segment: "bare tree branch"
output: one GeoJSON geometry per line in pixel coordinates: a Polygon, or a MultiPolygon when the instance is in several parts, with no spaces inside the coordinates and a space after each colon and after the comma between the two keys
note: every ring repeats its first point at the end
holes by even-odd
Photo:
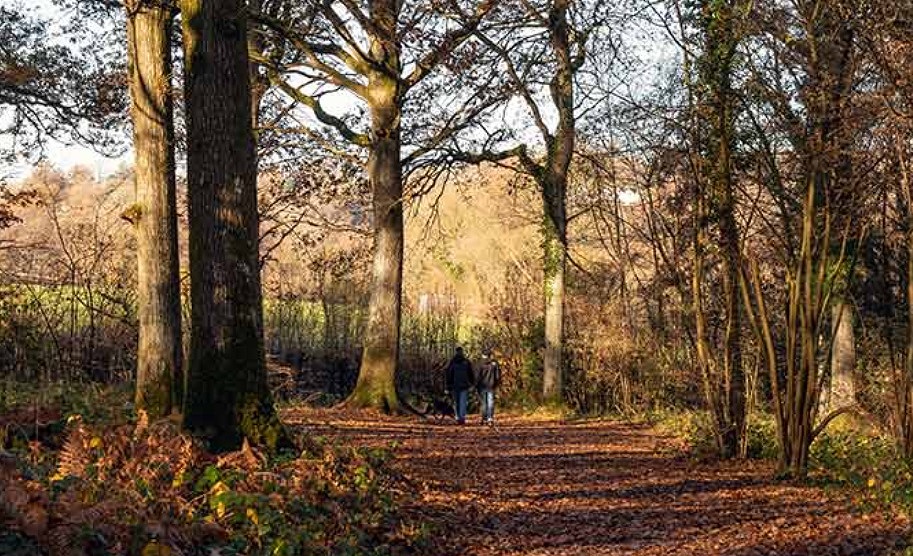
{"type": "Polygon", "coordinates": [[[370,147],[372,141],[368,135],[355,132],[341,119],[325,111],[318,99],[303,92],[282,79],[276,70],[269,69],[270,81],[293,99],[310,108],[321,123],[332,127],[349,142],[362,147],[370,147]]]}

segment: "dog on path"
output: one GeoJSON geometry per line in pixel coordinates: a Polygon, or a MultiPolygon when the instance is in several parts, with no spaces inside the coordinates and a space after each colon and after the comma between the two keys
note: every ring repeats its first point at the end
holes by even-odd
{"type": "Polygon", "coordinates": [[[425,412],[422,414],[427,418],[433,416],[440,422],[446,417],[455,418],[455,411],[452,404],[448,401],[436,398],[431,403],[427,404],[425,412]]]}

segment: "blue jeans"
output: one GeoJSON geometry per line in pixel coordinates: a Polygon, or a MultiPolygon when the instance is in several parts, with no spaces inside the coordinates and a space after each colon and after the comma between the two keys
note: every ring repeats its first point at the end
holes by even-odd
{"type": "Polygon", "coordinates": [[[459,390],[452,393],[454,399],[456,416],[457,422],[465,422],[468,402],[468,389],[459,390]]]}
{"type": "Polygon", "coordinates": [[[482,415],[482,420],[488,422],[493,421],[494,413],[494,406],[495,396],[493,390],[481,389],[479,393],[481,399],[482,415]]]}

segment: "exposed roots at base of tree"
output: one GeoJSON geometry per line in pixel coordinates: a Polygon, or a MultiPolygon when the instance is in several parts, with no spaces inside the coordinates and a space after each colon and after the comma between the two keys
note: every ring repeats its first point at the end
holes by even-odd
{"type": "Polygon", "coordinates": [[[382,404],[377,404],[374,400],[366,399],[361,395],[357,394],[357,390],[334,407],[340,409],[347,409],[376,410],[388,415],[397,416],[407,416],[412,415],[422,417],[427,417],[423,413],[410,404],[399,392],[395,392],[395,407],[391,407],[390,403],[386,396],[383,397],[382,404]]]}

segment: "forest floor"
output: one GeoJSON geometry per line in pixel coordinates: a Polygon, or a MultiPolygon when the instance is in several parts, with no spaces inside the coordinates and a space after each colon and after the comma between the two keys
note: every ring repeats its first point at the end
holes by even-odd
{"type": "Polygon", "coordinates": [[[450,419],[441,423],[410,418],[395,418],[327,410],[296,409],[286,412],[287,421],[315,434],[362,446],[387,446],[396,442],[394,466],[418,493],[403,509],[431,524],[431,554],[442,556],[461,554],[485,556],[520,555],[853,555],[901,554],[911,531],[909,519],[887,510],[862,510],[845,491],[775,481],[771,462],[698,463],[683,454],[680,443],[646,425],[607,421],[571,422],[515,416],[502,417],[494,429],[474,424],[458,427],[450,419]]]}

